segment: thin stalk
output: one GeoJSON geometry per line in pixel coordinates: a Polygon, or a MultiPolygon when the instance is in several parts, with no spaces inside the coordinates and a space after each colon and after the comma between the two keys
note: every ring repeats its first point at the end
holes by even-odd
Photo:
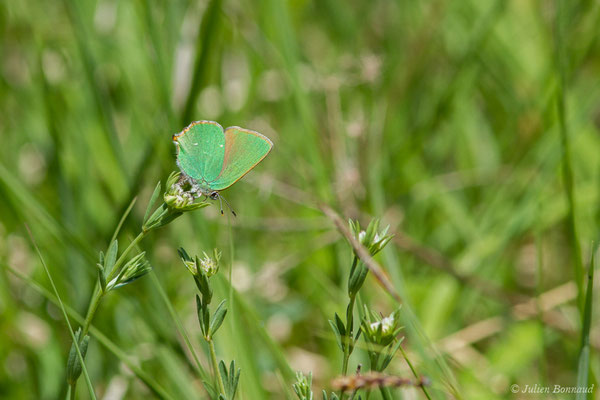
{"type": "MultiPolygon", "coordinates": [[[[159,399],[163,399],[174,400],[149,374],[145,372],[135,363],[128,359],[128,355],[105,335],[92,325],[90,328],[90,334],[95,338],[109,351],[129,368],[159,399]]],[[[31,288],[50,301],[54,304],[61,307],[56,296],[29,277],[7,265],[0,263],[0,266],[8,271],[15,276],[22,280],[31,288]]],[[[84,320],[83,316],[79,315],[73,308],[65,304],[65,309],[69,316],[82,325],[84,320]]],[[[66,399],[70,396],[71,387],[69,385],[66,399]]]]}
{"type": "Polygon", "coordinates": [[[84,322],[82,326],[82,332],[83,336],[82,337],[86,335],[88,331],[94,316],[104,295],[100,289],[98,282],[95,287],[94,291],[84,322]]]}
{"type": "Polygon", "coordinates": [[[346,376],[347,372],[349,359],[351,353],[350,346],[353,341],[353,312],[355,301],[356,295],[350,297],[350,300],[348,306],[346,318],[346,341],[344,349],[344,353],[342,369],[342,375],[346,376]]]}
{"type": "MultiPolygon", "coordinates": [[[[84,337],[88,332],[96,312],[105,293],[100,288],[100,283],[97,282],[94,290],[82,328],[82,333],[80,337],[84,337]]],[[[107,282],[111,280],[119,269],[120,265],[124,262],[126,255],[141,241],[148,231],[141,231],[138,235],[122,253],[116,262],[112,270],[107,278],[107,282]]],[[[77,380],[71,385],[71,396],[74,396],[77,380]]]]}
{"type": "MultiPolygon", "coordinates": [[[[25,225],[26,228],[33,245],[46,273],[47,277],[50,282],[66,323],[78,356],[82,369],[83,374],[85,377],[89,392],[91,398],[95,400],[96,398],[90,378],[79,346],[79,342],[77,339],[73,330],[64,305],[59,295],[58,291],[48,267],[45,262],[31,231],[28,225],[25,225]]],[[[71,396],[75,396],[75,384],[73,384],[71,390],[71,396]]],[[[86,334],[80,334],[79,337],[82,341],[86,334]]]]}
{"type": "Polygon", "coordinates": [[[380,387],[380,392],[384,400],[392,400],[388,391],[387,388],[383,387],[380,387]]]}
{"type": "MultiPolygon", "coordinates": [[[[413,374],[416,379],[420,379],[415,369],[406,354],[402,346],[399,346],[399,350],[400,350],[402,354],[413,374]]],[[[420,385],[421,388],[427,399],[431,400],[431,398],[424,385],[420,385]]]]}
{"type": "Polygon", "coordinates": [[[563,0],[556,0],[556,25],[555,29],[556,61],[557,85],[556,97],[557,101],[557,111],[561,144],[563,166],[562,170],[568,209],[567,219],[571,249],[571,254],[574,270],[574,277],[576,284],[578,305],[582,320],[584,312],[584,288],[583,284],[584,270],[576,223],[576,207],[574,183],[574,176],[571,159],[569,134],[566,119],[567,119],[566,90],[566,65],[568,58],[566,51],[565,36],[566,17],[564,9],[565,5],[563,0]]]}
{"type": "Polygon", "coordinates": [[[203,383],[207,380],[207,375],[206,375],[198,356],[190,340],[188,335],[183,326],[173,307],[160,283],[160,282],[153,269],[149,274],[153,282],[153,283],[166,306],[181,335],[193,358],[195,363],[196,371],[201,379],[203,383]]]}
{"type": "Polygon", "coordinates": [[[207,340],[207,341],[209,345],[211,360],[213,367],[214,372],[219,386],[219,390],[221,394],[225,395],[225,390],[223,381],[221,375],[219,371],[214,345],[212,338],[208,339],[207,340]]]}

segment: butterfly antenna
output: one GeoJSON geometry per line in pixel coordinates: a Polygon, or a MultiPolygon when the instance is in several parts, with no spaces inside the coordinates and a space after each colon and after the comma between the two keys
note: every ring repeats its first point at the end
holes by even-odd
{"type": "MultiPolygon", "coordinates": [[[[221,196],[219,196],[220,200],[222,198],[225,202],[227,206],[235,218],[236,216],[237,218],[237,215],[230,205],[226,199],[221,196]]],[[[223,213],[222,209],[221,212],[223,213]]]]}

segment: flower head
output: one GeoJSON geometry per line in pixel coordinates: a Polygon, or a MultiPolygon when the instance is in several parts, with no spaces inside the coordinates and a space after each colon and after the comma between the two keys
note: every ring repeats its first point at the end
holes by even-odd
{"type": "MultiPolygon", "coordinates": [[[[381,317],[374,313],[370,313],[370,317],[365,317],[362,324],[361,328],[367,341],[382,346],[386,346],[394,341],[399,332],[402,328],[399,324],[400,322],[398,318],[399,309],[386,317],[381,317]]],[[[368,316],[369,315],[368,310],[365,310],[368,316]]]]}
{"type": "Polygon", "coordinates": [[[172,173],[167,180],[166,190],[163,196],[165,204],[170,208],[177,211],[191,211],[205,207],[210,203],[205,202],[195,203],[194,202],[197,197],[197,192],[196,187],[192,182],[191,178],[184,176],[182,177],[181,173],[172,173]]]}
{"type": "Polygon", "coordinates": [[[208,277],[210,277],[217,273],[219,266],[219,262],[221,254],[217,249],[213,249],[213,259],[205,253],[207,252],[203,252],[204,258],[196,261],[199,261],[199,265],[197,265],[202,272],[204,274],[208,277]]]}
{"type": "Polygon", "coordinates": [[[389,225],[382,230],[378,232],[379,224],[380,223],[379,219],[372,219],[366,230],[361,230],[359,222],[355,221],[349,220],[349,224],[351,232],[359,242],[369,250],[371,256],[373,256],[382,250],[388,243],[394,235],[388,235],[389,225]]]}

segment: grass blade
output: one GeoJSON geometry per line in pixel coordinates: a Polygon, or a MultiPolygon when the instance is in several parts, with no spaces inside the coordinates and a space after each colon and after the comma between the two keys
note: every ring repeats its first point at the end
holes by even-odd
{"type": "MultiPolygon", "coordinates": [[[[95,338],[108,350],[112,353],[130,369],[151,391],[161,399],[173,400],[174,398],[170,395],[148,374],[133,362],[129,358],[127,354],[98,329],[92,325],[89,329],[89,333],[95,338]]],[[[9,266],[4,264],[0,264],[5,269],[26,283],[31,288],[40,294],[45,298],[59,307],[59,301],[57,297],[34,280],[9,266]]],[[[63,304],[68,315],[80,324],[84,324],[84,317],[82,316],[70,306],[63,304]]]]}
{"type": "Polygon", "coordinates": [[[87,385],[90,397],[95,400],[96,398],[93,388],[80,348],[79,344],[71,325],[64,305],[59,295],[49,270],[35,241],[32,232],[26,223],[25,226],[31,241],[42,264],[53,289],[53,290],[66,322],[80,362],[87,385]]]}
{"type": "MultiPolygon", "coordinates": [[[[595,264],[595,248],[591,256],[590,265],[588,271],[588,279],[585,302],[584,308],[582,332],[581,333],[581,347],[578,364],[577,385],[579,389],[587,388],[589,375],[590,349],[590,335],[592,315],[593,283],[595,264]]],[[[576,400],[584,400],[589,398],[588,393],[577,393],[576,400]]]]}
{"type": "Polygon", "coordinates": [[[555,39],[556,52],[555,50],[557,76],[556,101],[562,152],[562,156],[563,168],[562,169],[565,193],[568,205],[568,211],[567,218],[569,233],[569,239],[571,247],[571,255],[574,271],[574,278],[576,282],[578,291],[578,305],[583,316],[583,301],[584,295],[583,290],[583,265],[576,224],[576,212],[574,188],[574,180],[569,135],[566,120],[567,108],[565,96],[566,76],[566,64],[568,59],[568,55],[566,51],[566,40],[565,36],[566,22],[565,5],[563,0],[556,0],[556,16],[555,39]]]}
{"type": "Polygon", "coordinates": [[[176,313],[167,295],[162,287],[154,269],[149,274],[153,283],[176,325],[177,330],[178,330],[195,362],[195,369],[208,393],[216,393],[210,382],[211,378],[204,369],[194,348],[184,327],[176,313]]]}

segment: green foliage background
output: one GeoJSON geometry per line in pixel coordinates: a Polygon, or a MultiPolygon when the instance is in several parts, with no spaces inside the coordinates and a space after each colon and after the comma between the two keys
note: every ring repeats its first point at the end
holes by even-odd
{"type": "MultiPolygon", "coordinates": [[[[418,371],[431,379],[434,398],[512,398],[510,384],[575,386],[581,333],[577,296],[583,299],[584,271],[600,221],[600,35],[600,3],[593,1],[503,0],[359,1],[323,0],[197,1],[136,1],[94,0],[51,2],[27,0],[0,2],[0,398],[62,398],[66,390],[64,371],[71,339],[59,309],[33,286],[50,287],[23,225],[28,223],[66,303],[84,315],[95,280],[97,251],[104,250],[124,210],[135,195],[139,198],[119,237],[128,242],[137,232],[153,187],[175,168],[171,136],[193,120],[208,119],[261,131],[276,143],[273,152],[252,173],[224,193],[240,217],[221,217],[214,206],[186,215],[142,242],[157,277],[146,277],[107,296],[93,324],[122,350],[120,358],[92,338],[86,362],[98,396],[109,392],[130,399],[148,397],[148,388],[122,363],[125,355],[176,398],[203,398],[205,394],[157,286],[161,286],[206,360],[195,312],[195,286],[175,250],[182,245],[193,254],[219,247],[225,254],[214,297],[234,299],[216,342],[218,355],[241,366],[240,399],[292,398],[293,370],[313,371],[315,391],[327,387],[340,370],[341,358],[326,320],[344,312],[346,279],[351,261],[350,248],[318,206],[325,203],[364,224],[378,216],[398,236],[377,258],[403,298],[404,345],[418,371]],[[565,103],[563,140],[558,109],[565,103]],[[572,177],[573,204],[569,205],[567,178],[572,177]],[[30,278],[30,283],[13,275],[9,267],[30,278]],[[231,264],[234,292],[226,284],[231,264]],[[542,302],[526,300],[542,292],[542,302]],[[535,310],[548,308],[542,317],[535,310]]],[[[361,300],[386,315],[396,305],[369,276],[361,300]]],[[[591,323],[591,385],[599,375],[597,305],[591,323]]],[[[405,362],[399,356],[387,370],[395,375],[411,376],[405,362]]],[[[350,369],[368,361],[359,348],[352,357],[350,369]]],[[[79,383],[80,399],[88,396],[84,383],[79,383]]]]}

